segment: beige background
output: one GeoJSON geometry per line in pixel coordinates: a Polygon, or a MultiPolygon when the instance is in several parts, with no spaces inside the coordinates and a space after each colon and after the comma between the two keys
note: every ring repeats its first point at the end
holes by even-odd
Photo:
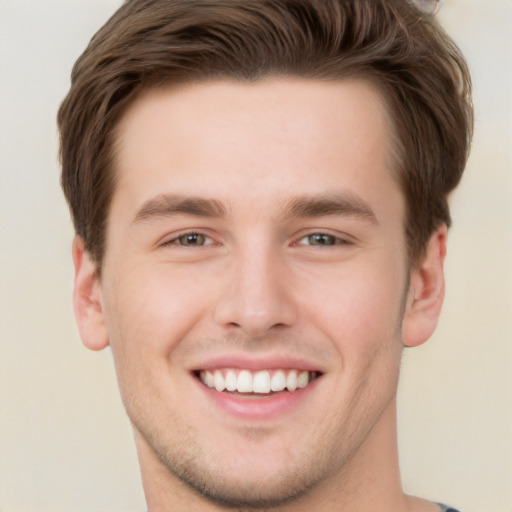
{"type": "MultiPolygon", "coordinates": [[[[66,90],[72,64],[94,32],[118,6],[121,0],[0,0],[0,400],[0,512],[142,512],[144,505],[130,428],[118,399],[110,352],[92,353],[82,347],[75,329],[70,300],[73,273],[70,255],[72,228],[58,184],[57,141],[54,114],[66,90]]],[[[400,448],[406,490],[458,506],[465,512],[512,512],[512,7],[512,0],[446,0],[440,16],[442,22],[466,53],[474,76],[477,129],[472,156],[462,185],[452,199],[454,224],[451,234],[447,267],[447,300],[438,331],[426,346],[405,353],[400,398],[400,448]]]]}

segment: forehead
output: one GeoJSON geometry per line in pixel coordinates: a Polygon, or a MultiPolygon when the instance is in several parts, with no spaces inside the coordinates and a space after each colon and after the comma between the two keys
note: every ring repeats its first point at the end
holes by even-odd
{"type": "Polygon", "coordinates": [[[391,128],[383,101],[372,86],[362,81],[326,81],[291,78],[276,78],[255,82],[214,81],[159,88],[146,91],[130,106],[117,127],[115,161],[118,189],[114,196],[114,204],[120,192],[131,195],[129,203],[139,206],[145,201],[163,193],[211,197],[229,202],[236,196],[253,202],[254,206],[289,200],[288,196],[342,191],[348,186],[350,194],[359,187],[380,195],[384,192],[382,180],[389,186],[395,186],[391,169],[390,146],[391,128]]]}

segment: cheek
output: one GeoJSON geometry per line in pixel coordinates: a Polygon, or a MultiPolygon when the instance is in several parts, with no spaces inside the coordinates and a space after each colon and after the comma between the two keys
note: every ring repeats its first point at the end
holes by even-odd
{"type": "Polygon", "coordinates": [[[124,350],[140,351],[144,349],[163,354],[171,350],[203,315],[209,296],[197,273],[172,271],[164,265],[156,265],[149,269],[142,266],[128,270],[123,270],[118,273],[119,277],[108,289],[106,304],[106,319],[113,349],[122,343],[124,350]]]}
{"type": "MultiPolygon", "coordinates": [[[[180,344],[204,313],[205,294],[201,290],[199,281],[185,272],[172,274],[164,267],[154,267],[150,270],[141,266],[129,269],[120,269],[116,277],[109,282],[104,295],[105,318],[114,360],[119,387],[123,401],[130,417],[135,418],[146,414],[149,410],[150,404],[169,403],[173,402],[170,363],[176,359],[180,344]]],[[[164,414],[163,409],[159,414],[164,414]]]]}
{"type": "Polygon", "coordinates": [[[351,338],[351,342],[357,344],[376,340],[386,334],[396,335],[399,322],[405,284],[405,273],[388,265],[380,268],[376,265],[354,265],[349,268],[338,270],[323,280],[324,285],[320,288],[309,287],[308,295],[309,301],[304,305],[317,319],[317,323],[331,329],[332,336],[343,338],[351,338]]]}

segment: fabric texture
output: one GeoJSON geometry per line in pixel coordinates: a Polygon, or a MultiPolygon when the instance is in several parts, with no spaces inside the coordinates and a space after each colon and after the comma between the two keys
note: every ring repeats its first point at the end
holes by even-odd
{"type": "Polygon", "coordinates": [[[438,503],[438,505],[441,509],[441,512],[459,512],[459,511],[451,507],[438,503]]]}
{"type": "Polygon", "coordinates": [[[459,512],[458,510],[448,506],[441,504],[437,504],[441,507],[441,511],[444,512],[459,512]]]}

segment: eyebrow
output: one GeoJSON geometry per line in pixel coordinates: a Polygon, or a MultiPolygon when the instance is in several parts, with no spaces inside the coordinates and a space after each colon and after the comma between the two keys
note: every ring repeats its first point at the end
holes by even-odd
{"type": "Polygon", "coordinates": [[[333,215],[340,215],[364,220],[374,224],[378,224],[377,217],[371,207],[361,199],[349,193],[341,194],[329,194],[317,196],[307,196],[295,198],[288,203],[285,210],[288,216],[301,218],[310,217],[317,217],[333,215]]]}
{"type": "Polygon", "coordinates": [[[214,217],[216,218],[225,216],[225,208],[218,200],[167,194],[162,194],[145,202],[137,212],[134,218],[134,222],[144,221],[152,218],[165,217],[172,217],[178,215],[189,215],[201,217],[214,217]]]}
{"type": "MultiPolygon", "coordinates": [[[[339,215],[361,219],[374,224],[378,224],[377,218],[370,206],[361,199],[351,194],[327,194],[316,196],[305,196],[294,198],[286,204],[284,217],[309,218],[333,215],[339,215]]],[[[178,215],[190,215],[200,217],[220,218],[225,216],[226,211],[222,203],[218,200],[169,194],[162,194],[145,202],[137,212],[134,218],[135,223],[153,218],[164,217],[172,217],[178,215]]]]}

